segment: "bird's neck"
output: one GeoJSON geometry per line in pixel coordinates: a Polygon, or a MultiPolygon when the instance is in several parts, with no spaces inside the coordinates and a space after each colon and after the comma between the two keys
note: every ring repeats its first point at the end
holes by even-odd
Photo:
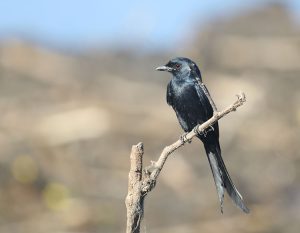
{"type": "Polygon", "coordinates": [[[193,78],[191,74],[187,74],[189,75],[174,75],[172,79],[172,82],[176,83],[178,85],[189,84],[189,83],[191,84],[195,82],[195,78],[193,78]]]}

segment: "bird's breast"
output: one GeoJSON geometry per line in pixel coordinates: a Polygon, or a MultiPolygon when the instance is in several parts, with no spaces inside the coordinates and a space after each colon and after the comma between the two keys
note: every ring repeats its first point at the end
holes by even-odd
{"type": "Polygon", "coordinates": [[[198,124],[202,123],[211,117],[212,113],[211,106],[204,93],[200,92],[203,90],[197,90],[196,83],[188,81],[182,82],[171,81],[168,92],[170,96],[168,101],[175,111],[178,119],[181,125],[185,131],[189,131],[198,124]]]}
{"type": "Polygon", "coordinates": [[[198,98],[194,85],[194,83],[190,83],[186,82],[182,83],[181,83],[176,82],[172,83],[172,93],[174,101],[178,104],[182,104],[186,105],[187,104],[191,101],[196,101],[198,98]]]}

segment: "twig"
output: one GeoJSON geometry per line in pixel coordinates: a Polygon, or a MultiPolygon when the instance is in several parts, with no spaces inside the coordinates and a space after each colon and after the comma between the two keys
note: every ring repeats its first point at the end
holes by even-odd
{"type": "Polygon", "coordinates": [[[169,155],[182,146],[193,139],[197,134],[197,132],[203,132],[221,118],[231,112],[236,111],[236,109],[244,104],[246,100],[245,93],[241,93],[237,95],[238,99],[231,105],[222,111],[215,111],[212,117],[201,125],[197,125],[192,131],[186,134],[178,140],[172,144],[164,148],[160,156],[157,161],[152,161],[150,166],[142,170],[143,144],[139,143],[133,146],[130,157],[131,161],[131,166],[129,174],[128,194],[125,201],[127,209],[127,229],[126,233],[140,233],[140,225],[144,210],[144,199],[147,194],[154,188],[158,177],[169,155]]]}

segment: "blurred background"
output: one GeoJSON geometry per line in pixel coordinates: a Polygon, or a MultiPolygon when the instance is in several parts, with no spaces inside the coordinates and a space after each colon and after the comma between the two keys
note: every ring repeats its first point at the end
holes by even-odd
{"type": "Polygon", "coordinates": [[[220,110],[235,101],[235,94],[242,90],[247,94],[247,103],[236,112],[221,120],[220,125],[223,156],[232,177],[251,210],[251,215],[243,215],[226,196],[224,213],[221,215],[211,172],[201,142],[194,141],[170,157],[160,177],[157,187],[146,199],[142,232],[156,233],[211,232],[274,232],[297,233],[300,228],[300,159],[299,155],[300,111],[300,2],[296,0],[286,1],[230,0],[196,1],[113,1],[29,0],[25,2],[11,0],[0,3],[0,199],[0,233],[107,232],[125,232],[126,212],[124,201],[127,192],[130,146],[143,140],[145,147],[145,165],[156,159],[164,147],[178,139],[182,132],[172,109],[166,104],[165,97],[166,86],[170,79],[170,74],[156,72],[155,67],[165,64],[171,57],[188,56],[200,66],[204,80],[220,110]]]}

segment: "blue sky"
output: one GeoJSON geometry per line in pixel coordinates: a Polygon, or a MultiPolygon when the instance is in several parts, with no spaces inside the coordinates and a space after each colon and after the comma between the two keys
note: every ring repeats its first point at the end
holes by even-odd
{"type": "MultiPolygon", "coordinates": [[[[256,7],[269,1],[267,0],[197,0],[177,1],[173,0],[157,1],[153,0],[149,1],[136,0],[118,1],[112,0],[108,1],[96,0],[28,0],[24,1],[12,0],[0,1],[0,38],[13,37],[22,37],[36,40],[44,43],[48,43],[59,47],[80,48],[97,46],[104,47],[117,44],[122,45],[131,45],[138,44],[143,47],[172,47],[180,40],[185,37],[186,33],[192,32],[195,22],[203,23],[217,17],[230,15],[252,7],[256,7]]],[[[300,1],[296,0],[289,0],[289,6],[297,13],[300,8],[300,1]]]]}

